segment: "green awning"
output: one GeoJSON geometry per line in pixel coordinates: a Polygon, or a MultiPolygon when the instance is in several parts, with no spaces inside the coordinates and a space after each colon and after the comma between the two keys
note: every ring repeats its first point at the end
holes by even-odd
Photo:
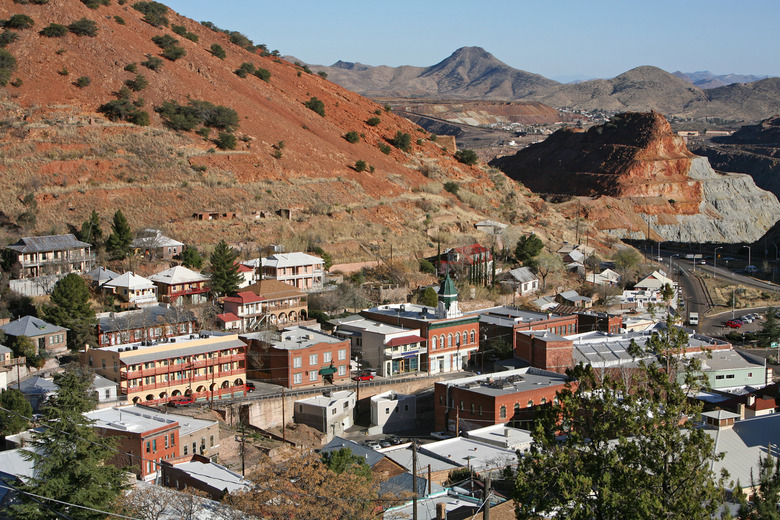
{"type": "Polygon", "coordinates": [[[325,367],[320,369],[318,373],[321,375],[331,375],[337,372],[337,369],[333,367],[325,367]]]}

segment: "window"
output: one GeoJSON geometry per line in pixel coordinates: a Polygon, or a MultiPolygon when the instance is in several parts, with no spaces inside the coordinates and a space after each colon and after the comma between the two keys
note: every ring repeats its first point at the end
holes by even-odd
{"type": "Polygon", "coordinates": [[[481,404],[479,407],[479,416],[482,416],[483,414],[483,408],[481,404]]]}
{"type": "Polygon", "coordinates": [[[345,360],[346,358],[346,349],[342,349],[338,350],[338,360],[345,360]]]}
{"type": "Polygon", "coordinates": [[[170,444],[173,448],[176,444],[175,443],[175,437],[174,433],[171,433],[170,436],[170,444]]]}
{"type": "Polygon", "coordinates": [[[186,445],[184,445],[183,450],[183,455],[186,456],[188,455],[188,446],[186,445]]]}
{"type": "Polygon", "coordinates": [[[165,449],[168,449],[169,447],[169,440],[167,436],[164,436],[164,445],[165,449]]]}
{"type": "Polygon", "coordinates": [[[346,365],[342,365],[338,367],[338,375],[342,376],[346,375],[346,365]]]}
{"type": "Polygon", "coordinates": [[[431,340],[431,350],[436,350],[437,346],[437,337],[435,336],[433,336],[431,340]]]}
{"type": "Polygon", "coordinates": [[[324,353],[323,354],[323,362],[326,363],[330,363],[332,360],[332,352],[326,352],[324,353]]]}
{"type": "Polygon", "coordinates": [[[296,384],[301,384],[302,382],[302,375],[301,373],[297,373],[293,375],[293,383],[296,384]]]}
{"type": "Polygon", "coordinates": [[[105,392],[105,397],[106,399],[110,399],[111,395],[111,391],[110,389],[106,389],[105,392]]]}
{"type": "Polygon", "coordinates": [[[447,346],[448,348],[453,346],[453,337],[451,333],[449,333],[447,339],[447,346]]]}
{"type": "Polygon", "coordinates": [[[440,335],[439,339],[440,343],[440,348],[445,348],[446,344],[445,341],[445,337],[444,335],[440,335]]]}
{"type": "Polygon", "coordinates": [[[470,343],[474,343],[475,341],[475,332],[473,329],[470,334],[470,343]]]}
{"type": "Polygon", "coordinates": [[[317,381],[317,377],[318,375],[317,371],[310,371],[309,374],[309,380],[312,381],[317,381]]]}
{"type": "Polygon", "coordinates": [[[724,375],[716,375],[715,378],[717,380],[723,380],[725,378],[724,375]]]}
{"type": "Polygon", "coordinates": [[[210,447],[213,447],[214,445],[214,437],[212,434],[210,437],[210,447]]]}
{"type": "Polygon", "coordinates": [[[409,405],[407,404],[405,405],[404,406],[404,411],[408,411],[409,409],[409,405]]]}
{"type": "Polygon", "coordinates": [[[114,372],[118,372],[118,362],[116,361],[114,361],[113,366],[114,372]]]}
{"type": "Polygon", "coordinates": [[[309,357],[309,364],[312,365],[317,365],[318,363],[318,355],[316,354],[311,354],[309,357]]]}
{"type": "Polygon", "coordinates": [[[150,441],[147,441],[146,444],[146,452],[149,453],[151,452],[151,445],[150,441]]]}
{"type": "Polygon", "coordinates": [[[541,398],[540,402],[542,405],[546,404],[547,401],[545,397],[541,398]]]}
{"type": "Polygon", "coordinates": [[[751,373],[750,371],[748,374],[748,377],[752,377],[753,375],[752,371],[751,373]]]}
{"type": "Polygon", "coordinates": [[[470,412],[473,416],[475,412],[475,405],[473,402],[470,407],[470,412]]]}
{"type": "Polygon", "coordinates": [[[157,440],[153,438],[152,445],[153,452],[156,452],[157,450],[157,440]]]}
{"type": "Polygon", "coordinates": [[[390,408],[388,407],[386,407],[385,412],[387,414],[391,413],[390,412],[390,408]]]}
{"type": "Polygon", "coordinates": [[[331,409],[331,414],[334,415],[337,413],[337,407],[336,409],[335,407],[331,409]]]}
{"type": "Polygon", "coordinates": [[[529,400],[527,404],[527,407],[532,407],[534,404],[533,400],[529,400]]]}
{"type": "Polygon", "coordinates": [[[499,416],[503,419],[507,417],[506,416],[507,410],[505,405],[502,405],[500,408],[500,412],[499,416]]]}
{"type": "Polygon", "coordinates": [[[463,331],[462,336],[462,344],[467,344],[468,342],[468,337],[467,332],[463,331]]]}
{"type": "Polygon", "coordinates": [[[102,361],[102,368],[105,369],[106,367],[106,361],[104,358],[102,361]]]}
{"type": "Polygon", "coordinates": [[[463,411],[464,409],[464,403],[461,399],[460,404],[460,411],[463,411]]]}
{"type": "Polygon", "coordinates": [[[302,366],[302,357],[295,357],[293,360],[293,368],[301,368],[302,366]]]}
{"type": "Polygon", "coordinates": [[[734,379],[735,377],[735,375],[733,374],[727,374],[726,377],[726,379],[734,379]]]}
{"type": "Polygon", "coordinates": [[[299,412],[302,413],[303,413],[303,405],[300,405],[299,403],[299,412]]]}
{"type": "Polygon", "coordinates": [[[517,414],[520,410],[520,405],[519,403],[515,403],[514,406],[514,413],[517,414]]]}

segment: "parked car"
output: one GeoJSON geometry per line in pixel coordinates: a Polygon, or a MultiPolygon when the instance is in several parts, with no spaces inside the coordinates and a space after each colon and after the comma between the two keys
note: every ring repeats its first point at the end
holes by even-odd
{"type": "Polygon", "coordinates": [[[254,392],[256,389],[255,384],[252,382],[246,382],[245,384],[245,388],[247,392],[254,392]]]}
{"type": "Polygon", "coordinates": [[[373,380],[375,376],[374,375],[373,373],[369,372],[363,372],[359,374],[352,377],[352,380],[357,381],[366,381],[373,380]]]}
{"type": "Polygon", "coordinates": [[[365,443],[366,446],[372,449],[373,449],[377,450],[382,448],[382,447],[378,441],[374,440],[370,440],[365,443]]]}
{"type": "Polygon", "coordinates": [[[390,442],[392,446],[393,445],[397,445],[403,443],[402,439],[398,436],[393,434],[386,436],[386,440],[390,442]]]}
{"type": "Polygon", "coordinates": [[[188,396],[182,396],[184,397],[179,397],[168,402],[169,406],[176,407],[187,406],[192,404],[195,402],[193,398],[188,396]]]}
{"type": "Polygon", "coordinates": [[[386,439],[382,439],[378,441],[379,443],[382,448],[387,448],[393,445],[389,440],[386,439]]]}
{"type": "Polygon", "coordinates": [[[749,265],[745,267],[745,271],[748,273],[757,273],[758,269],[756,266],[752,265],[749,265]]]}
{"type": "Polygon", "coordinates": [[[439,431],[435,432],[431,432],[430,436],[438,440],[443,440],[451,438],[455,437],[454,436],[454,434],[447,431],[439,431]]]}
{"type": "Polygon", "coordinates": [[[742,324],[742,322],[738,320],[729,320],[726,322],[726,326],[730,328],[741,328],[742,324]]]}

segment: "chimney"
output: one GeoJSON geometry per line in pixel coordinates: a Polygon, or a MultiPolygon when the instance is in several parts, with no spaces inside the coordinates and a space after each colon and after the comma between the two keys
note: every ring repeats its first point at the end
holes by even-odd
{"type": "Polygon", "coordinates": [[[436,504],[436,520],[446,520],[446,503],[444,502],[440,502],[436,504]]]}
{"type": "Polygon", "coordinates": [[[745,419],[746,417],[746,408],[744,403],[739,403],[738,406],[738,413],[740,417],[740,419],[745,419]]]}
{"type": "Polygon", "coordinates": [[[751,394],[747,396],[747,406],[753,406],[755,403],[756,398],[754,394],[751,394]]]}

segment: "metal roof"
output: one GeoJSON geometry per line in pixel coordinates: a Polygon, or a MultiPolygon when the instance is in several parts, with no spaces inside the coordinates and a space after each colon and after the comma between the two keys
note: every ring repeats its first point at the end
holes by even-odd
{"type": "Polygon", "coordinates": [[[364,458],[369,467],[372,467],[385,458],[385,455],[374,450],[368,447],[346,439],[336,436],[328,443],[320,449],[320,453],[328,453],[339,450],[342,448],[347,448],[351,450],[353,455],[354,455],[364,458]]]}
{"type": "Polygon", "coordinates": [[[57,333],[69,330],[65,328],[51,324],[33,316],[26,316],[8,323],[0,327],[7,335],[16,337],[21,336],[26,336],[32,338],[43,335],[57,333]]]}
{"type": "Polygon", "coordinates": [[[163,413],[147,407],[135,405],[128,405],[101,409],[83,414],[94,421],[93,426],[125,431],[146,431],[158,428],[164,425],[178,422],[180,435],[187,435],[218,423],[215,421],[196,419],[188,416],[168,413],[163,413]]]}
{"type": "Polygon", "coordinates": [[[168,324],[176,324],[186,322],[192,322],[196,321],[195,315],[191,311],[178,308],[173,308],[163,304],[143,308],[143,309],[108,314],[99,318],[99,326],[101,332],[110,332],[130,330],[150,327],[155,325],[168,324]]]}
{"type": "MultiPolygon", "coordinates": [[[[205,353],[239,347],[246,347],[245,343],[234,336],[233,337],[237,339],[228,339],[218,338],[220,341],[208,341],[204,343],[203,340],[194,340],[186,342],[172,344],[168,342],[169,348],[162,350],[156,350],[152,352],[148,352],[148,350],[155,347],[159,347],[159,345],[154,345],[146,347],[133,345],[132,350],[123,352],[121,356],[121,362],[126,365],[142,363],[179,357],[197,355],[205,353]]],[[[104,347],[98,350],[106,350],[118,352],[119,348],[128,348],[124,346],[116,346],[112,347],[104,347]]]]}
{"type": "Polygon", "coordinates": [[[208,277],[182,266],[176,266],[155,274],[149,277],[149,280],[156,282],[172,285],[176,284],[200,282],[209,280],[208,277]]]}
{"type": "Polygon", "coordinates": [[[293,252],[291,253],[278,253],[262,259],[262,266],[277,267],[277,268],[284,267],[317,264],[324,264],[324,260],[319,257],[300,252],[293,252]]]}
{"type": "Polygon", "coordinates": [[[17,243],[7,246],[7,248],[19,252],[26,253],[77,249],[91,247],[91,244],[77,240],[73,234],[66,234],[62,235],[57,235],[30,237],[21,238],[17,243]]]}

